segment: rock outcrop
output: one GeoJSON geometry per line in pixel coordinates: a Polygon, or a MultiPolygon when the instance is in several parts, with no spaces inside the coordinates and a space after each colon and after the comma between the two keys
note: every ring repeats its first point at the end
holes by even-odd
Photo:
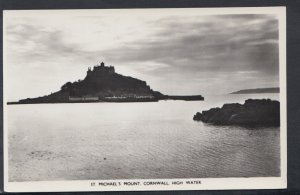
{"type": "Polygon", "coordinates": [[[200,121],[216,125],[228,125],[251,126],[280,126],[280,104],[278,101],[274,101],[269,99],[247,99],[243,105],[238,103],[229,104],[225,104],[220,108],[213,108],[207,111],[201,112],[203,113],[197,112],[193,119],[196,121],[200,121]]]}

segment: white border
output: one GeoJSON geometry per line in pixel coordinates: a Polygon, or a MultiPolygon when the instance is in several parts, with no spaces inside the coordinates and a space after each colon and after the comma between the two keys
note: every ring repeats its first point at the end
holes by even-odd
{"type": "Polygon", "coordinates": [[[162,11],[167,12],[176,9],[176,13],[190,13],[190,11],[199,11],[204,15],[239,14],[274,14],[278,16],[279,26],[279,40],[280,94],[280,118],[281,122],[280,129],[280,133],[281,177],[263,177],[241,178],[204,178],[182,179],[169,179],[115,180],[84,180],[62,181],[49,181],[27,182],[8,182],[8,133],[6,121],[6,99],[5,95],[6,89],[6,61],[5,48],[6,44],[5,35],[5,28],[3,28],[3,87],[4,91],[3,96],[3,108],[4,112],[3,119],[4,133],[3,131],[4,155],[4,190],[7,192],[47,192],[51,191],[55,192],[62,191],[129,191],[164,190],[216,190],[239,189],[281,189],[287,187],[287,112],[286,107],[287,103],[286,98],[286,7],[254,7],[236,8],[194,8],[150,9],[110,9],[98,10],[94,9],[90,10],[8,10],[3,11],[3,26],[6,22],[6,16],[11,13],[18,12],[18,14],[24,14],[28,15],[39,12],[39,14],[59,13],[76,14],[79,12],[83,12],[94,15],[100,12],[119,12],[119,11],[131,13],[136,12],[144,13],[148,11],[162,11]],[[138,181],[142,183],[150,181],[164,181],[170,183],[174,181],[201,181],[201,184],[189,185],[190,184],[178,185],[151,185],[129,186],[97,186],[91,187],[91,182],[123,182],[125,181],[138,181]]]}

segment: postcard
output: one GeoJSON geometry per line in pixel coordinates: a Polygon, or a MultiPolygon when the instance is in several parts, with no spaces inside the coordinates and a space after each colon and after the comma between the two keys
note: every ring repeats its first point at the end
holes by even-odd
{"type": "Polygon", "coordinates": [[[4,10],[3,15],[4,129],[4,186],[6,192],[92,191],[196,190],[241,189],[286,189],[287,181],[286,62],[286,18],[285,7],[233,7],[226,8],[111,9],[4,10]]]}

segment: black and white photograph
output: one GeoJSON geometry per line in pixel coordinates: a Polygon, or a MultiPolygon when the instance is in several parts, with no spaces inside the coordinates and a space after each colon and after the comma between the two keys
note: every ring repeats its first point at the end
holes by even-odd
{"type": "Polygon", "coordinates": [[[246,189],[277,189],[286,187],[286,90],[285,7],[254,7],[247,8],[100,9],[56,10],[4,10],[3,17],[4,155],[5,190],[13,192],[158,190],[246,189]]]}

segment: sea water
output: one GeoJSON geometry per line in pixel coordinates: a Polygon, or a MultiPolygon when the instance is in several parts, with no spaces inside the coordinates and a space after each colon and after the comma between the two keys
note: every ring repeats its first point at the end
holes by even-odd
{"type": "Polygon", "coordinates": [[[9,181],[41,181],[62,180],[141,179],[166,178],[206,178],[235,177],[259,177],[280,176],[280,128],[247,128],[235,126],[216,126],[193,121],[193,115],[197,112],[221,106],[225,103],[242,103],[249,98],[263,98],[280,99],[278,94],[258,94],[254,95],[205,96],[205,101],[165,101],[141,103],[88,103],[7,105],[8,156],[8,165],[9,181]]]}

